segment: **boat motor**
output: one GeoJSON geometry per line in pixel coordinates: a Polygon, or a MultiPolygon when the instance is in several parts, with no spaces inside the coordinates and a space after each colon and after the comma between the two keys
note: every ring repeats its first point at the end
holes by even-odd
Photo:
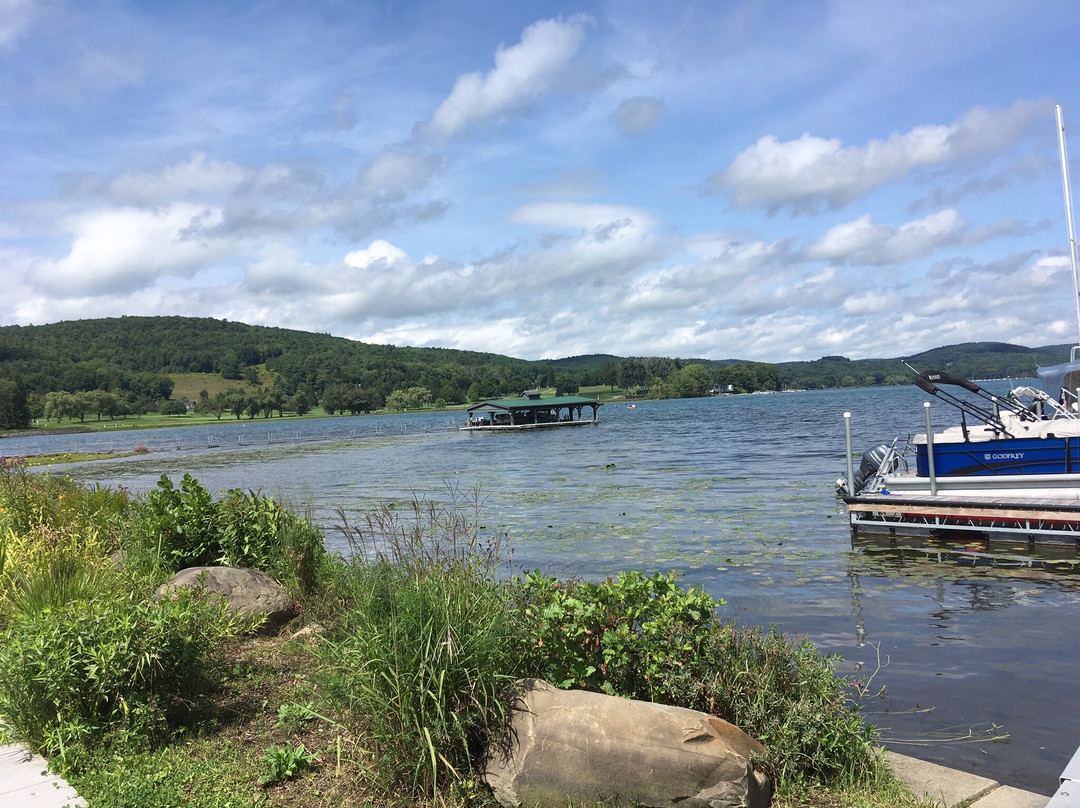
{"type": "Polygon", "coordinates": [[[887,444],[880,444],[865,451],[862,456],[859,467],[855,473],[850,495],[854,496],[861,492],[866,483],[876,475],[884,475],[894,472],[899,464],[899,459],[887,444]]]}

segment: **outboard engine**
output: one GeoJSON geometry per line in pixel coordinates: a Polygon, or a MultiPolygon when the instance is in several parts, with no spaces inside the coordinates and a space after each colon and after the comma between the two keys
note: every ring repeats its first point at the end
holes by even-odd
{"type": "MultiPolygon", "coordinates": [[[[855,472],[851,495],[858,494],[869,480],[882,470],[882,465],[890,454],[890,447],[885,444],[880,444],[869,449],[863,453],[858,470],[855,472]]],[[[898,460],[894,455],[889,469],[884,469],[884,473],[890,473],[896,469],[898,460]]]]}

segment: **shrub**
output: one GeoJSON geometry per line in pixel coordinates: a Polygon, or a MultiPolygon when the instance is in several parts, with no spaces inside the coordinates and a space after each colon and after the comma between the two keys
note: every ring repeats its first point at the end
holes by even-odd
{"type": "Polygon", "coordinates": [[[0,533],[9,530],[17,534],[25,534],[36,526],[45,525],[58,528],[67,525],[90,526],[103,535],[114,537],[127,512],[128,498],[124,490],[114,490],[98,486],[88,488],[66,476],[31,473],[22,459],[0,458],[0,533]]]}
{"type": "Polygon", "coordinates": [[[151,491],[137,504],[135,518],[137,529],[137,542],[143,550],[151,554],[154,562],[161,565],[167,572],[174,572],[187,567],[207,565],[217,562],[220,556],[220,535],[219,508],[207,490],[190,474],[184,474],[179,490],[164,473],[160,478],[155,489],[151,491]]]}
{"type": "Polygon", "coordinates": [[[775,630],[764,633],[758,628],[742,629],[718,619],[711,596],[699,590],[680,590],[672,574],[648,577],[631,572],[598,584],[580,581],[560,582],[535,572],[525,578],[520,593],[530,635],[531,663],[535,674],[563,687],[575,687],[665,703],[712,713],[736,725],[765,744],[769,753],[764,763],[782,785],[806,778],[828,783],[850,783],[876,776],[875,731],[861,720],[857,706],[847,698],[851,685],[835,672],[834,657],[821,656],[809,641],[792,642],[775,630]]]}
{"type": "Polygon", "coordinates": [[[48,606],[59,607],[72,600],[89,598],[108,590],[120,577],[109,557],[116,549],[125,520],[128,503],[126,494],[99,487],[85,488],[68,478],[29,474],[20,468],[0,474],[0,627],[6,626],[20,614],[34,613],[48,606]]]}
{"type": "Polygon", "coordinates": [[[310,520],[297,515],[273,499],[253,492],[230,490],[222,501],[214,501],[210,493],[191,475],[185,474],[178,489],[165,474],[136,507],[136,548],[146,564],[157,566],[170,573],[192,566],[219,565],[257,568],[267,573],[298,595],[314,591],[325,555],[323,533],[310,520]]]}
{"type": "Polygon", "coordinates": [[[704,706],[758,738],[768,747],[770,767],[781,782],[796,782],[807,779],[833,784],[846,784],[865,781],[877,774],[876,730],[862,720],[857,704],[850,701],[851,684],[835,672],[836,655],[822,655],[808,639],[790,640],[774,628],[766,632],[759,627],[741,628],[729,624],[716,627],[700,651],[710,667],[703,685],[704,706]]]}
{"type": "Polygon", "coordinates": [[[684,679],[695,680],[704,672],[704,662],[697,653],[715,624],[713,610],[722,603],[700,589],[684,590],[675,583],[675,574],[646,576],[638,572],[627,572],[601,583],[574,581],[564,583],[535,571],[524,578],[522,590],[523,610],[531,630],[532,665],[537,675],[561,687],[578,687],[638,699],[671,703],[686,702],[694,697],[682,694],[676,684],[684,679]]]}
{"type": "Polygon", "coordinates": [[[220,504],[219,562],[227,565],[251,567],[264,571],[297,594],[308,594],[316,589],[325,560],[324,535],[308,518],[299,516],[273,499],[254,492],[231,490],[220,504]]]}
{"type": "Polygon", "coordinates": [[[86,528],[80,530],[72,526],[57,528],[42,524],[20,535],[9,529],[0,535],[0,627],[6,627],[20,617],[35,615],[47,609],[59,609],[71,601],[91,599],[110,591],[121,577],[109,560],[102,541],[96,531],[86,528]]]}
{"type": "Polygon", "coordinates": [[[106,596],[86,601],[74,600],[58,608],[49,606],[16,619],[7,632],[0,653],[0,712],[16,734],[65,768],[76,766],[83,746],[125,737],[137,744],[159,742],[216,679],[216,653],[222,638],[234,631],[234,623],[222,606],[191,592],[181,592],[175,600],[152,601],[106,596]]]}

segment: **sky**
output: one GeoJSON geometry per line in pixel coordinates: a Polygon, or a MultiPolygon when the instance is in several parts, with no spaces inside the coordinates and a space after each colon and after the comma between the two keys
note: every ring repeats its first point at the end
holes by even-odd
{"type": "Polygon", "coordinates": [[[792,0],[471,2],[0,0],[0,324],[31,324],[122,315],[187,315],[304,330],[382,344],[463,348],[537,360],[595,353],[782,362],[839,354],[853,358],[896,357],[959,342],[991,340],[1034,346],[1078,341],[1054,106],[1060,103],[1074,155],[1080,148],[1080,7],[1070,0],[792,0]]]}

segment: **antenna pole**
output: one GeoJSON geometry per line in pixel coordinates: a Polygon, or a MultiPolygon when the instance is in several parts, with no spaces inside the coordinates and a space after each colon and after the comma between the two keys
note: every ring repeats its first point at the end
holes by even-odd
{"type": "MultiPolygon", "coordinates": [[[[1055,108],[1056,114],[1066,214],[1070,257],[1074,283],[1074,300],[1076,307],[1078,334],[1078,342],[1076,346],[1080,347],[1080,267],[1078,267],[1078,249],[1074,228],[1067,154],[1061,105],[1057,104],[1055,108]]],[[[1074,359],[1076,351],[1074,348],[1074,359]]]]}

